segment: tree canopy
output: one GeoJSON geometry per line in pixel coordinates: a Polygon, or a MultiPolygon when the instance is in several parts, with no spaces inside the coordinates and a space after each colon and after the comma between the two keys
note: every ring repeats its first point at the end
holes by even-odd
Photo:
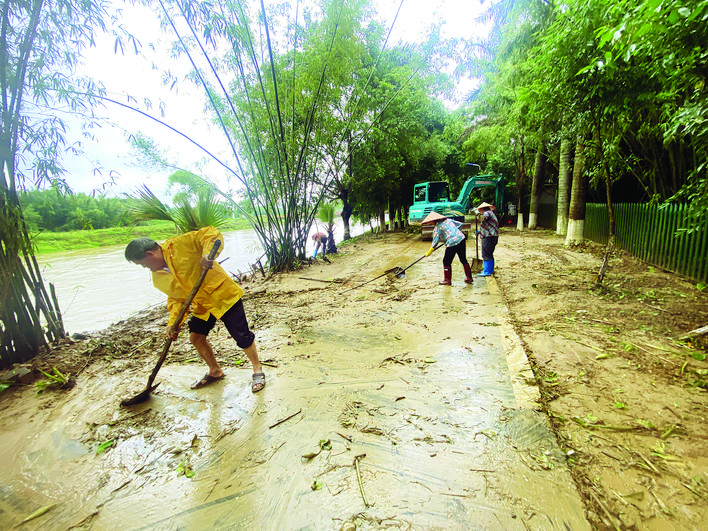
{"type": "MultiPolygon", "coordinates": [[[[550,160],[542,181],[554,183],[558,175],[559,148],[562,138],[582,139],[585,145],[586,167],[600,200],[609,200],[611,191],[619,201],[652,202],[690,201],[695,215],[708,209],[706,177],[706,102],[705,65],[708,38],[708,2],[695,2],[630,0],[610,4],[596,0],[574,0],[556,4],[535,0],[504,3],[505,9],[497,9],[500,39],[495,43],[493,59],[483,65],[484,81],[476,98],[466,107],[470,117],[478,122],[468,133],[463,149],[468,157],[494,157],[501,149],[511,154],[511,144],[531,146],[524,154],[530,158],[535,150],[542,150],[550,160]]],[[[530,159],[516,165],[530,169],[530,159]]]]}

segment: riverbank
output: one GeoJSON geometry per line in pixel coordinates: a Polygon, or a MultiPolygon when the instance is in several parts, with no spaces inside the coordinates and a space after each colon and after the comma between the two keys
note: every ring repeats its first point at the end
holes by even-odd
{"type": "MultiPolygon", "coordinates": [[[[167,221],[149,221],[134,225],[104,229],[58,232],[41,231],[31,236],[36,246],[36,255],[43,255],[67,251],[104,247],[124,244],[134,238],[145,236],[158,240],[163,240],[175,236],[177,232],[174,223],[167,221]]],[[[223,231],[238,230],[252,228],[246,219],[231,220],[219,228],[223,231]]]]}
{"type": "MultiPolygon", "coordinates": [[[[492,511],[511,526],[544,529],[533,510],[536,488],[553,483],[552,475],[568,469],[583,500],[585,515],[595,529],[701,529],[708,518],[708,392],[704,342],[678,340],[687,332],[708,323],[708,293],[682,278],[650,267],[619,251],[613,257],[602,289],[593,287],[604,249],[593,244],[568,250],[552,232],[503,230],[496,254],[496,279],[476,279],[473,286],[465,287],[458,262],[453,265],[453,287],[438,286],[442,273],[439,253],[415,265],[402,280],[383,278],[348,293],[342,292],[392,267],[409,265],[429,245],[401,233],[364,236],[331,257],[332,265],[317,260],[300,271],[244,281],[245,304],[268,374],[268,387],[256,396],[248,392],[248,360],[232,347],[221,329],[214,332],[217,357],[227,371],[227,381],[198,395],[185,388],[203,368],[184,336],[175,343],[158,380],[163,381],[153,402],[133,415],[116,411],[114,401],[141,386],[154,365],[165,317],[161,306],[82,341],[69,341],[30,364],[33,368],[72,374],[78,387],[70,393],[49,389],[36,397],[29,385],[1,394],[9,442],[42,433],[65,449],[74,438],[91,447],[114,440],[107,457],[80,457],[101,466],[102,478],[93,490],[81,491],[79,508],[70,524],[95,511],[96,530],[110,511],[120,510],[120,500],[150,502],[155,485],[207,503],[238,498],[244,511],[257,506],[256,520],[278,515],[279,502],[315,503],[320,511],[348,500],[338,516],[358,522],[360,530],[377,528],[361,514],[411,522],[429,504],[445,499],[477,507],[506,506],[509,511],[492,511]],[[551,426],[562,453],[535,446],[537,433],[507,431],[520,418],[516,408],[502,399],[492,407],[478,401],[496,393],[503,370],[495,365],[491,374],[468,363],[490,361],[490,352],[514,349],[512,338],[498,323],[489,297],[496,285],[506,305],[505,311],[534,372],[510,375],[514,384],[539,390],[535,408],[551,426]],[[401,505],[386,504],[388,492],[398,493],[396,480],[381,484],[388,471],[375,465],[394,454],[414,459],[395,466],[434,467],[432,475],[407,483],[401,505]],[[22,408],[37,402],[33,414],[70,412],[64,400],[86,393],[90,407],[65,425],[52,414],[48,423],[17,421],[22,408]],[[369,456],[362,464],[363,483],[377,504],[363,513],[356,482],[350,483],[351,459],[358,449],[369,456]],[[321,403],[340,417],[334,426],[305,428],[321,403]],[[173,478],[180,462],[195,469],[194,480],[173,478]],[[344,385],[344,362],[356,367],[357,383],[344,385]],[[136,438],[153,449],[130,461],[136,438]],[[261,491],[275,497],[272,505],[251,504],[261,491]],[[422,402],[449,409],[422,414],[422,402]],[[292,423],[268,429],[303,407],[292,423]],[[173,418],[179,410],[199,417],[185,422],[173,418]],[[321,449],[316,440],[332,440],[335,451],[321,449]],[[494,449],[510,442],[515,451],[497,454],[494,449]],[[476,471],[459,474],[461,461],[476,471]],[[322,484],[320,493],[300,483],[322,484]],[[447,483],[431,479],[445,471],[447,483]],[[478,416],[499,414],[495,422],[478,416]]],[[[77,465],[67,457],[45,463],[61,463],[60,472],[77,465]]],[[[494,519],[485,527],[503,529],[494,519]]],[[[471,509],[469,515],[491,514],[471,509]]]]}

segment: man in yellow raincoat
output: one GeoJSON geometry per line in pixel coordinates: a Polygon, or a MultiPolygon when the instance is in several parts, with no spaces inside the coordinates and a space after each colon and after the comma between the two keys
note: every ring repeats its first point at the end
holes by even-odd
{"type": "Polygon", "coordinates": [[[224,373],[217,361],[207,336],[216,323],[216,319],[220,319],[239,347],[244,350],[253,367],[252,391],[257,392],[265,388],[265,377],[258,356],[253,332],[249,329],[242,300],[243,290],[215,260],[209,260],[208,255],[216,238],[224,242],[220,231],[213,227],[206,227],[197,231],[189,232],[170,239],[160,244],[149,238],[137,238],[130,242],[124,251],[126,259],[151,270],[153,285],[168,296],[167,303],[169,314],[166,334],[175,340],[183,323],[175,322],[182,306],[199,278],[202,269],[209,270],[191,305],[192,315],[188,322],[191,342],[210,370],[192,385],[191,389],[198,389],[224,377],[224,373]]]}

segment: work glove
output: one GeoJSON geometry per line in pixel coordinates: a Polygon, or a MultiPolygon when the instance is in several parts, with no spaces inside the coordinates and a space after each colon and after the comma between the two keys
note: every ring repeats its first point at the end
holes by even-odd
{"type": "Polygon", "coordinates": [[[432,247],[425,253],[425,257],[429,257],[433,252],[434,251],[434,247],[432,247]]]}

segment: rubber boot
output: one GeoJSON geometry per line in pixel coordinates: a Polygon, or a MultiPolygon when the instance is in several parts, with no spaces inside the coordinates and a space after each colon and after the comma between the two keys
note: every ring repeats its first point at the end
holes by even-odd
{"type": "Polygon", "coordinates": [[[463,266],[465,274],[465,283],[469,283],[467,284],[473,283],[472,273],[471,268],[469,264],[463,264],[463,266]]]}
{"type": "Polygon", "coordinates": [[[451,285],[452,266],[448,266],[444,268],[444,279],[438,283],[441,285],[451,285]]]}
{"type": "Polygon", "coordinates": [[[493,268],[492,261],[486,260],[484,261],[483,262],[483,270],[476,276],[483,277],[490,276],[493,268]]]}
{"type": "Polygon", "coordinates": [[[493,258],[488,262],[490,262],[489,275],[493,275],[494,273],[494,268],[495,262],[493,258]]]}

